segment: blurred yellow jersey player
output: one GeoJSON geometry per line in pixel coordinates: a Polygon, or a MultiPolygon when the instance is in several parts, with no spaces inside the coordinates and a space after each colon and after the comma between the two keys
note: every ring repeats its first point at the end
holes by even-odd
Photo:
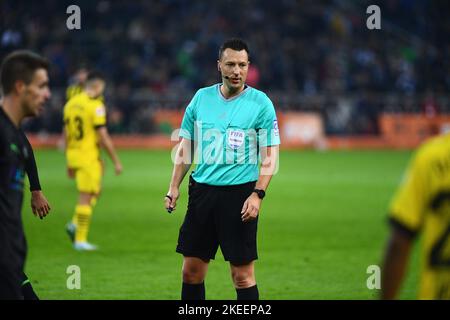
{"type": "MultiPolygon", "coordinates": [[[[88,74],[89,74],[87,69],[83,67],[79,68],[73,77],[72,82],[66,90],[66,101],[68,101],[75,96],[83,92],[87,78],[88,74]]],[[[102,101],[103,103],[104,99],[105,98],[101,94],[97,99],[102,101]]]]}
{"type": "Polygon", "coordinates": [[[84,88],[87,78],[88,74],[88,70],[86,68],[82,67],[77,70],[77,71],[73,77],[71,85],[66,89],[66,99],[67,101],[74,97],[76,95],[82,92],[83,92],[84,88]]]}
{"type": "Polygon", "coordinates": [[[391,204],[390,211],[390,220],[392,227],[392,234],[387,248],[383,270],[382,291],[382,298],[391,299],[395,298],[404,275],[413,238],[418,233],[422,233],[421,254],[421,270],[420,285],[418,299],[450,299],[450,134],[431,139],[420,148],[411,162],[403,181],[391,204]]]}
{"type": "Polygon", "coordinates": [[[96,250],[96,246],[89,243],[87,239],[93,208],[101,190],[101,181],[103,170],[99,147],[103,145],[114,164],[116,174],[120,174],[122,170],[122,165],[117,155],[106,127],[106,110],[101,97],[105,87],[105,80],[99,72],[89,72],[84,91],[76,95],[67,102],[64,108],[64,127],[66,146],[65,150],[68,173],[69,177],[75,178],[79,196],[72,222],[67,225],[66,229],[74,244],[74,248],[78,250],[96,250]]]}

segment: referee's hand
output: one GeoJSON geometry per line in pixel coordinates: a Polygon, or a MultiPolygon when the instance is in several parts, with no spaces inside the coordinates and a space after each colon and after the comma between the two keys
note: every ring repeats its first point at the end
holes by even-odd
{"type": "Polygon", "coordinates": [[[164,199],[165,205],[165,209],[170,213],[175,210],[176,206],[176,203],[179,197],[179,189],[173,188],[171,188],[167,193],[164,199]]]}
{"type": "Polygon", "coordinates": [[[261,199],[255,194],[257,193],[252,193],[247,199],[244,203],[244,204],[241,211],[242,217],[242,221],[245,222],[250,221],[256,219],[259,213],[259,209],[261,204],[261,199]]]}

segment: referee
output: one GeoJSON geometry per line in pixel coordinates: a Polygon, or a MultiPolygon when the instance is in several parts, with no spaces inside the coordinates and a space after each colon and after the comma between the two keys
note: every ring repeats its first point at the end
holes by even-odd
{"type": "Polygon", "coordinates": [[[219,245],[225,258],[230,264],[231,275],[237,294],[237,300],[258,300],[259,296],[254,270],[257,257],[257,223],[262,200],[276,167],[280,142],[276,115],[273,104],[265,93],[245,85],[249,64],[249,50],[247,44],[239,39],[230,39],[223,43],[219,50],[218,70],[222,77],[222,83],[199,89],[186,109],[181,126],[181,141],[176,154],[174,167],[168,193],[165,198],[165,208],[170,212],[175,209],[179,194],[179,187],[190,167],[192,162],[196,162],[196,168],[189,178],[189,195],[187,212],[180,230],[176,251],[183,255],[182,277],[183,281],[181,297],[184,300],[205,300],[205,289],[204,282],[210,260],[214,259],[219,245]]]}
{"type": "MultiPolygon", "coordinates": [[[[24,176],[27,171],[31,172],[29,165],[34,162],[29,144],[20,127],[22,120],[26,117],[39,115],[50,96],[50,92],[48,84],[48,62],[43,58],[29,51],[16,51],[7,56],[2,64],[0,74],[1,84],[4,95],[0,109],[0,299],[24,299],[27,293],[23,291],[22,284],[26,278],[23,273],[27,249],[21,215],[21,210],[23,199],[24,176]]],[[[50,208],[45,208],[46,200],[41,197],[41,201],[32,202],[33,212],[41,217],[45,216],[50,208]]],[[[35,180],[30,176],[31,181],[35,180]]]]}

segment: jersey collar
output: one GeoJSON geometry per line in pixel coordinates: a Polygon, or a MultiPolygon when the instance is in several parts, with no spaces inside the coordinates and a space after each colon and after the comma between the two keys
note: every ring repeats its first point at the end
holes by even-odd
{"type": "Polygon", "coordinates": [[[248,91],[249,91],[250,87],[246,84],[244,84],[244,90],[242,91],[237,95],[227,99],[227,98],[224,97],[220,89],[220,85],[222,85],[222,83],[220,83],[216,85],[217,91],[218,94],[223,101],[227,102],[232,101],[241,96],[248,91]]]}

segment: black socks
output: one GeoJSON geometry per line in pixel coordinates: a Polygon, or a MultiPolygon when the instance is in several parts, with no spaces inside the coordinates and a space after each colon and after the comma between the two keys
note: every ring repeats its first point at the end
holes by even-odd
{"type": "Polygon", "coordinates": [[[183,282],[182,286],[182,290],[181,299],[184,300],[205,300],[205,287],[204,282],[200,284],[188,284],[183,282]]]}
{"type": "MultiPolygon", "coordinates": [[[[183,283],[182,286],[181,300],[205,300],[205,287],[204,283],[198,284],[191,284],[183,283]]],[[[259,292],[256,284],[254,286],[247,288],[240,289],[236,289],[237,295],[237,300],[259,300],[259,292]]]]}
{"type": "Polygon", "coordinates": [[[237,295],[237,300],[259,300],[259,292],[256,284],[253,286],[248,288],[240,289],[236,289],[237,295]]]}

